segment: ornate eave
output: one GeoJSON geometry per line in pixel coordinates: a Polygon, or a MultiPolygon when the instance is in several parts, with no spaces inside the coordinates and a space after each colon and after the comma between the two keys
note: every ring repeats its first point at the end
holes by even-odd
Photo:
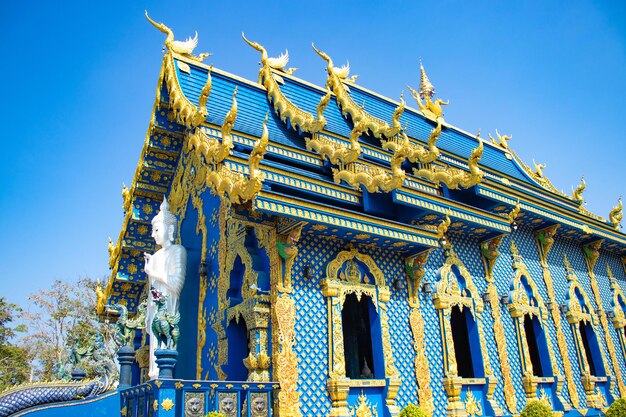
{"type": "MultiPolygon", "coordinates": [[[[400,116],[425,118],[420,111],[377,95],[347,80],[347,70],[340,74],[328,58],[328,83],[333,93],[298,79],[284,70],[264,65],[260,72],[261,85],[208,66],[192,58],[167,52],[163,58],[151,120],[133,181],[124,192],[125,219],[116,244],[110,244],[112,274],[104,292],[107,302],[127,302],[131,312],[145,286],[142,253],[154,249],[150,233],[150,220],[171,186],[187,134],[200,131],[218,145],[223,139],[221,129],[210,116],[211,75],[220,77],[223,92],[226,84],[248,88],[250,94],[264,94],[269,111],[274,111],[284,125],[274,125],[274,135],[297,128],[297,136],[303,144],[305,137],[317,137],[347,148],[354,146],[347,137],[324,125],[325,101],[335,100],[345,119],[380,139],[381,146],[358,139],[359,152],[352,167],[337,164],[339,169],[361,175],[367,182],[335,183],[327,163],[316,153],[296,143],[291,145],[270,134],[258,166],[259,173],[263,178],[248,197],[259,211],[309,222],[311,229],[318,222],[318,233],[326,226],[330,233],[336,229],[341,236],[369,244],[382,244],[400,249],[409,254],[437,246],[432,229],[450,209],[453,221],[451,231],[462,231],[484,239],[511,231],[506,215],[519,201],[522,213],[518,221],[539,228],[559,223],[559,234],[586,242],[605,238],[604,250],[626,255],[626,236],[605,220],[580,209],[580,198],[565,196],[536,181],[536,175],[510,150],[486,141],[480,147],[518,167],[528,182],[498,171],[487,163],[469,162],[451,152],[449,141],[428,165],[449,172],[468,173],[473,163],[481,174],[479,182],[471,183],[464,193],[477,196],[485,203],[480,207],[463,203],[438,182],[403,169],[394,160],[405,145],[425,150],[426,135],[462,135],[465,141],[480,144],[480,140],[440,120],[435,128],[429,121],[428,131],[410,135],[400,130],[400,116]],[[400,222],[368,214],[367,205],[373,193],[387,194],[386,201],[408,207],[423,217],[404,219],[400,222]],[[314,90],[320,101],[321,110],[316,117],[300,108],[281,91],[281,84],[294,81],[314,90]],[[351,90],[362,91],[396,109],[389,124],[355,103],[351,90]],[[378,175],[379,187],[368,187],[367,175],[378,175]],[[341,202],[340,212],[331,213],[325,206],[341,202]],[[289,197],[282,194],[291,187],[301,193],[289,197]],[[194,82],[195,99],[191,99],[187,89],[194,82]],[[318,202],[318,210],[312,208],[312,201],[318,202]],[[358,211],[363,218],[355,221],[358,211]]],[[[220,164],[231,172],[243,176],[249,175],[248,159],[261,134],[244,128],[228,134],[237,150],[220,164]]],[[[98,312],[104,313],[102,302],[98,312]]]]}

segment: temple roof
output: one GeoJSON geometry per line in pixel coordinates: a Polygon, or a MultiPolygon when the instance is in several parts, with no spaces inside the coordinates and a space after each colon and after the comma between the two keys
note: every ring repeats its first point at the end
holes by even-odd
{"type": "Polygon", "coordinates": [[[117,244],[110,247],[112,275],[106,291],[111,300],[128,299],[132,310],[145,281],[141,253],[154,247],[149,234],[149,221],[163,197],[169,194],[184,144],[200,132],[208,143],[220,146],[227,134],[234,146],[216,165],[244,179],[252,174],[251,153],[260,155],[256,166],[263,174],[254,195],[234,196],[239,201],[252,201],[252,210],[320,225],[310,230],[323,234],[324,226],[340,237],[360,236],[361,243],[385,244],[409,254],[437,246],[436,226],[448,216],[452,219],[451,229],[475,235],[482,240],[510,231],[514,219],[509,214],[516,207],[521,209],[520,221],[538,229],[559,223],[563,235],[584,242],[606,239],[605,249],[626,255],[626,236],[604,219],[584,210],[582,202],[558,192],[542,174],[540,165],[534,172],[507,146],[505,136],[492,143],[451,125],[443,119],[440,100],[431,103],[432,96],[416,98],[419,109],[408,106],[402,98],[398,101],[384,97],[355,84],[348,76],[349,67],[334,68],[328,55],[318,52],[328,63],[328,86],[318,86],[297,78],[284,69],[287,57],[269,58],[260,44],[248,43],[263,54],[258,83],[205,65],[195,55],[184,56],[168,51],[164,57],[153,115],[133,184],[124,194],[126,217],[117,244]],[[227,116],[235,108],[234,125],[225,128],[227,116]],[[267,145],[259,151],[260,138],[265,138],[267,145]]]}

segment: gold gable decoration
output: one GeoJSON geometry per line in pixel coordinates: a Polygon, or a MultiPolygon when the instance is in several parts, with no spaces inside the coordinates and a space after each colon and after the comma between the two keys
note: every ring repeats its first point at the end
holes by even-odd
{"type": "Polygon", "coordinates": [[[326,124],[326,120],[323,114],[330,100],[331,96],[330,90],[321,98],[318,104],[315,116],[299,108],[284,95],[280,89],[277,80],[281,78],[276,72],[290,75],[297,69],[293,68],[285,68],[288,63],[288,51],[276,58],[269,58],[267,52],[264,47],[258,43],[248,40],[242,31],[242,37],[246,43],[256,50],[261,52],[261,67],[259,71],[259,84],[263,85],[267,91],[268,98],[273,105],[275,112],[285,124],[288,119],[293,129],[299,128],[301,131],[312,134],[322,130],[326,124]]]}
{"type": "Polygon", "coordinates": [[[332,90],[336,97],[338,105],[344,116],[350,115],[352,121],[355,125],[362,122],[367,130],[368,130],[377,138],[384,136],[387,138],[391,138],[398,134],[402,128],[399,120],[405,108],[405,103],[402,96],[400,104],[393,113],[391,126],[386,122],[368,113],[360,106],[355,103],[348,92],[349,88],[343,84],[346,82],[354,82],[356,77],[348,78],[350,69],[349,64],[343,66],[339,68],[334,66],[333,62],[329,55],[319,50],[312,44],[314,51],[327,62],[327,86],[332,90]]]}
{"type": "Polygon", "coordinates": [[[347,245],[346,250],[340,252],[327,266],[326,271],[326,278],[333,280],[340,280],[340,270],[347,262],[357,260],[361,262],[367,266],[374,279],[374,283],[370,285],[385,286],[385,279],[383,273],[370,256],[360,253],[356,248],[351,245],[347,245]]]}

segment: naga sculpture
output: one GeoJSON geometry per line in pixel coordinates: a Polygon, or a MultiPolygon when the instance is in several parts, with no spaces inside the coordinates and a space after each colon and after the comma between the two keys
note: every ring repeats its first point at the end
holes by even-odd
{"type": "Polygon", "coordinates": [[[268,115],[266,114],[263,124],[263,132],[261,137],[255,145],[249,157],[248,163],[249,177],[241,173],[232,171],[224,165],[220,165],[219,169],[210,172],[207,176],[206,181],[212,188],[214,193],[222,197],[228,196],[230,200],[233,204],[241,204],[246,202],[252,200],[261,189],[265,175],[260,169],[260,163],[264,156],[269,142],[269,133],[266,125],[267,123],[268,115]]]}
{"type": "Polygon", "coordinates": [[[166,34],[165,47],[168,51],[178,54],[198,62],[201,62],[212,54],[206,53],[202,53],[198,55],[193,55],[193,50],[197,47],[198,40],[197,31],[193,38],[189,37],[184,41],[178,41],[174,39],[173,31],[163,23],[157,23],[148,16],[147,9],[145,15],[148,21],[162,33],[166,34]]]}
{"type": "Polygon", "coordinates": [[[433,84],[431,83],[426,74],[422,64],[420,63],[420,67],[421,79],[419,88],[419,92],[407,85],[414,99],[425,116],[433,120],[437,120],[438,121],[443,120],[443,110],[442,105],[446,105],[450,103],[442,101],[444,100],[438,99],[432,101],[435,91],[433,84]]]}
{"type": "Polygon", "coordinates": [[[147,301],[145,301],[139,305],[137,309],[138,314],[131,320],[128,316],[128,311],[125,305],[119,304],[107,305],[106,307],[119,312],[119,316],[116,323],[116,331],[115,340],[120,347],[127,346],[131,346],[137,330],[143,329],[145,326],[145,317],[147,305],[147,301]]]}
{"type": "Polygon", "coordinates": [[[582,195],[582,194],[586,187],[586,183],[585,182],[584,177],[581,177],[581,182],[573,192],[572,195],[573,199],[578,202],[582,205],[584,203],[584,199],[582,195]]]}
{"type": "Polygon", "coordinates": [[[131,204],[131,189],[127,188],[125,184],[123,184],[122,192],[123,204],[123,208],[124,212],[128,212],[130,208],[131,204]]]}
{"type": "Polygon", "coordinates": [[[247,44],[261,53],[261,67],[259,71],[259,84],[262,84],[267,90],[268,99],[272,102],[276,113],[285,124],[288,120],[293,129],[299,129],[304,132],[313,134],[323,129],[326,123],[326,120],[323,114],[331,98],[331,92],[327,88],[327,93],[321,97],[316,110],[316,117],[309,113],[299,108],[284,95],[280,89],[275,77],[272,71],[277,71],[288,74],[292,74],[297,68],[285,69],[289,58],[288,51],[276,58],[269,58],[267,52],[264,47],[258,43],[248,40],[242,31],[242,37],[247,44]]]}
{"type": "Polygon", "coordinates": [[[348,77],[350,69],[349,64],[343,66],[339,68],[334,66],[333,62],[329,55],[317,49],[314,44],[312,46],[316,53],[327,62],[327,85],[335,95],[339,106],[344,116],[350,115],[352,121],[355,125],[363,120],[367,129],[377,138],[384,136],[391,139],[401,131],[400,118],[405,108],[405,102],[401,96],[400,104],[393,113],[391,126],[386,122],[368,113],[360,106],[356,104],[349,94],[344,82],[354,82],[354,79],[350,80],[348,77]]]}
{"type": "Polygon", "coordinates": [[[482,157],[483,149],[483,141],[477,136],[479,143],[478,147],[473,150],[468,160],[468,164],[469,172],[456,168],[450,167],[446,168],[435,166],[428,168],[413,169],[414,175],[424,178],[436,183],[443,183],[450,189],[468,188],[480,183],[484,176],[484,172],[479,168],[478,163],[482,157]]]}
{"type": "Polygon", "coordinates": [[[545,178],[543,173],[543,169],[547,168],[546,164],[537,164],[533,159],[533,164],[535,169],[534,176],[535,174],[535,179],[541,179],[545,178]]]}
{"type": "Polygon", "coordinates": [[[509,212],[507,216],[509,222],[512,226],[515,222],[515,221],[520,214],[521,210],[521,205],[519,199],[518,200],[514,208],[509,212]]]}
{"type": "Polygon", "coordinates": [[[437,125],[431,132],[428,139],[428,149],[411,143],[405,133],[406,129],[400,133],[401,141],[388,141],[383,143],[382,147],[393,152],[400,146],[404,146],[408,148],[407,159],[413,163],[429,163],[434,161],[439,157],[440,152],[436,145],[436,143],[440,135],[442,126],[440,121],[438,121],[437,125]]]}
{"type": "Polygon", "coordinates": [[[500,135],[497,129],[496,130],[497,140],[492,137],[489,133],[489,137],[492,143],[498,146],[504,150],[506,150],[505,151],[509,149],[508,145],[508,141],[512,138],[512,135],[500,135]]]}
{"type": "Polygon", "coordinates": [[[85,380],[77,382],[71,381],[63,381],[45,382],[30,384],[16,386],[0,393],[0,417],[6,417],[28,408],[48,404],[79,400],[80,399],[89,399],[106,392],[113,388],[115,381],[107,375],[94,380],[85,380]]]}
{"type": "Polygon", "coordinates": [[[189,135],[185,144],[186,148],[185,151],[194,150],[199,155],[203,157],[208,164],[215,165],[221,162],[230,155],[231,151],[234,147],[231,132],[237,117],[238,107],[236,98],[238,89],[236,87],[233,93],[231,109],[228,111],[221,128],[222,138],[221,142],[214,138],[210,138],[200,129],[195,129],[194,133],[189,135]]]}
{"type": "Polygon", "coordinates": [[[362,164],[354,163],[348,165],[346,169],[337,170],[333,168],[333,175],[334,181],[338,184],[343,181],[354,187],[364,186],[369,193],[381,192],[389,192],[401,187],[406,176],[405,171],[400,167],[408,155],[409,146],[400,146],[394,153],[391,159],[391,175],[386,170],[379,168],[375,168],[362,164]]]}
{"type": "Polygon", "coordinates": [[[445,219],[441,221],[436,230],[437,230],[437,239],[439,240],[443,239],[448,229],[451,224],[451,220],[449,216],[449,213],[446,213],[446,215],[445,219]]]}
{"type": "Polygon", "coordinates": [[[357,160],[361,152],[361,146],[359,142],[359,138],[367,129],[365,121],[361,120],[355,124],[349,136],[350,146],[348,147],[338,142],[315,135],[311,139],[307,138],[305,140],[307,150],[313,150],[320,154],[322,158],[328,158],[331,164],[335,165],[340,163],[349,164],[357,160]]]}
{"type": "Polygon", "coordinates": [[[620,227],[620,223],[623,217],[623,206],[621,197],[619,198],[618,199],[618,205],[611,210],[609,214],[609,220],[610,222],[617,231],[620,227]]]}

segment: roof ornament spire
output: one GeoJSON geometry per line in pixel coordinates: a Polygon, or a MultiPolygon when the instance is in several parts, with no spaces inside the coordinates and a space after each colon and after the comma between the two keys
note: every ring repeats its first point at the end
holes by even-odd
{"type": "Polygon", "coordinates": [[[435,87],[430,81],[426,73],[420,58],[420,69],[421,79],[419,87],[419,95],[424,101],[427,95],[430,99],[435,95],[435,87]]]}
{"type": "Polygon", "coordinates": [[[202,53],[197,56],[193,54],[193,50],[196,48],[198,41],[198,36],[196,31],[194,37],[189,37],[184,41],[178,41],[174,39],[173,31],[167,26],[165,24],[156,22],[149,17],[147,10],[144,13],[148,21],[162,33],[166,34],[165,47],[169,53],[175,53],[195,61],[201,62],[212,54],[208,53],[202,53]]]}
{"type": "Polygon", "coordinates": [[[450,104],[438,98],[433,101],[432,99],[435,93],[435,89],[427,75],[420,59],[420,67],[421,79],[418,91],[407,85],[412,94],[413,97],[423,114],[430,119],[437,121],[443,121],[443,110],[442,105],[450,104]]]}

